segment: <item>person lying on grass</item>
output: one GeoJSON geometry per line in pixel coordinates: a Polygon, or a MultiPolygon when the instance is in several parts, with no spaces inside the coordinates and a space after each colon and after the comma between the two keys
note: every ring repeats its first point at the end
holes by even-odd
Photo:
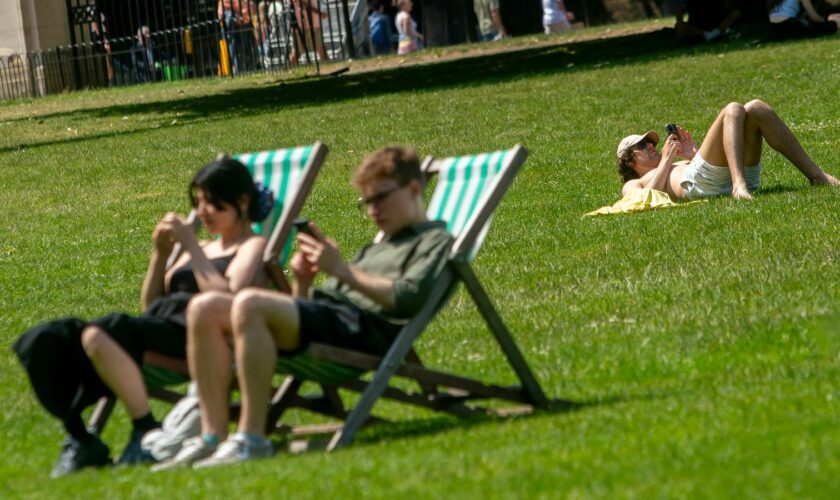
{"type": "Polygon", "coordinates": [[[260,289],[247,289],[236,294],[212,292],[197,296],[188,307],[188,358],[192,376],[197,382],[203,434],[185,441],[179,453],[170,461],[153,466],[153,470],[192,466],[200,468],[271,456],[272,444],[266,437],[267,415],[272,380],[278,356],[294,356],[315,341],[381,355],[385,353],[407,319],[416,314],[425,302],[446,262],[452,240],[443,221],[427,221],[422,199],[423,181],[418,158],[412,148],[388,147],[367,157],[355,173],[353,181],[360,192],[368,215],[383,233],[382,240],[364,247],[349,263],[344,261],[335,242],[325,238],[314,224],[309,223],[297,236],[300,248],[289,263],[295,278],[292,295],[260,289]],[[228,436],[228,407],[232,360],[235,361],[242,403],[237,433],[228,436]],[[320,287],[311,287],[317,272],[322,272],[331,277],[320,287]]]}
{"type": "Polygon", "coordinates": [[[204,227],[219,239],[199,242],[191,225],[175,213],[168,213],[156,226],[152,235],[153,250],[141,293],[141,302],[145,311],[141,317],[115,313],[90,321],[71,318],[43,323],[21,336],[14,348],[26,370],[38,399],[49,412],[61,420],[68,435],[50,476],[57,477],[85,468],[110,464],[110,450],[97,436],[86,429],[79,414],[104,395],[116,394],[134,423],[130,439],[117,464],[133,464],[154,461],[140,446],[144,433],[160,426],[151,414],[140,366],[149,356],[163,357],[186,368],[186,306],[194,293],[215,290],[230,292],[268,282],[261,266],[266,240],[252,231],[251,222],[265,218],[273,203],[270,193],[258,190],[246,167],[232,158],[210,162],[196,174],[190,186],[190,199],[204,227]],[[168,270],[165,265],[177,241],[184,252],[168,270]]]}
{"type": "Polygon", "coordinates": [[[699,150],[690,133],[679,126],[676,132],[668,135],[661,153],[655,149],[660,137],[654,130],[641,135],[631,135],[622,139],[617,148],[617,169],[623,183],[622,197],[636,189],[650,188],[665,192],[674,200],[691,200],[713,196],[730,194],[737,199],[752,199],[751,193],[759,188],[761,171],[761,153],[763,140],[793,163],[812,184],[840,185],[840,181],[822,170],[811,160],[789,128],[769,105],[759,100],[753,100],[744,105],[734,102],[728,104],[722,109],[709,129],[699,150]],[[674,164],[674,160],[679,156],[691,162],[674,164]]]}

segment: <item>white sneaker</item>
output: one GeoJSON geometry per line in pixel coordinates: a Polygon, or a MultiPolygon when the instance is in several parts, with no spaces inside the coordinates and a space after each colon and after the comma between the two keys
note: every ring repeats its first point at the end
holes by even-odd
{"type": "Polygon", "coordinates": [[[221,465],[237,463],[248,460],[270,457],[273,454],[271,441],[266,438],[261,438],[262,442],[255,446],[252,444],[248,443],[248,439],[244,433],[235,433],[222,443],[212,456],[203,460],[194,463],[193,468],[203,468],[221,465]]]}
{"type": "Polygon", "coordinates": [[[179,452],[171,460],[154,465],[151,470],[154,472],[164,470],[188,467],[196,462],[211,457],[218,448],[209,446],[202,436],[197,436],[185,440],[179,452]]]}
{"type": "Polygon", "coordinates": [[[142,445],[144,449],[148,449],[153,457],[159,462],[164,462],[173,458],[179,451],[186,440],[201,434],[201,424],[199,402],[198,397],[191,394],[181,399],[171,410],[162,423],[162,428],[147,433],[143,438],[142,445]]]}

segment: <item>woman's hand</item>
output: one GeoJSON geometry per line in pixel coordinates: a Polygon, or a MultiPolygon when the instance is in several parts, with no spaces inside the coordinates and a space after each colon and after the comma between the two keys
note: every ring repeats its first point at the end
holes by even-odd
{"type": "Polygon", "coordinates": [[[678,127],[679,137],[681,145],[679,156],[691,160],[696,154],[698,150],[698,146],[690,133],[681,127],[678,127]]]}
{"type": "Polygon", "coordinates": [[[194,230],[187,220],[177,214],[170,212],[165,215],[161,222],[171,235],[171,237],[174,241],[179,243],[188,250],[193,243],[197,243],[197,238],[194,230]]]}
{"type": "Polygon", "coordinates": [[[155,249],[160,254],[165,256],[170,254],[174,245],[174,241],[170,225],[161,220],[155,227],[153,233],[152,238],[155,249]]]}

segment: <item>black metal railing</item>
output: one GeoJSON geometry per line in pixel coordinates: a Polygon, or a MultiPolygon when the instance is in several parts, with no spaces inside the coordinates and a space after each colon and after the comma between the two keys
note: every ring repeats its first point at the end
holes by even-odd
{"type": "MultiPolygon", "coordinates": [[[[36,97],[79,89],[211,77],[235,77],[257,72],[278,72],[302,65],[313,66],[318,74],[322,63],[371,54],[367,21],[369,0],[67,0],[71,44],[42,51],[0,57],[0,100],[36,97]]],[[[502,6],[511,34],[540,32],[541,7],[538,0],[503,0],[502,6]]],[[[431,44],[436,46],[474,39],[475,20],[468,0],[451,0],[463,4],[458,13],[459,36],[440,39],[431,44]]],[[[448,14],[431,9],[439,4],[417,0],[414,11],[430,33],[435,26],[443,30],[448,14]]],[[[585,8],[589,1],[569,0],[566,5],[585,8]]],[[[391,11],[396,9],[388,2],[391,11]]]]}
{"type": "MultiPolygon", "coordinates": [[[[278,72],[302,65],[313,65],[317,70],[322,62],[348,59],[356,50],[350,48],[354,38],[348,34],[347,25],[359,27],[366,24],[366,1],[349,2],[357,7],[353,12],[357,19],[348,19],[350,11],[344,12],[342,0],[323,0],[318,4],[320,13],[296,12],[290,0],[277,0],[270,2],[260,2],[254,16],[246,22],[241,16],[228,16],[194,21],[186,25],[157,30],[142,24],[133,36],[109,38],[106,33],[88,38],[93,40],[36,52],[0,57],[0,99],[30,98],[79,89],[209,77],[232,77],[258,72],[278,72]]],[[[364,37],[364,33],[358,33],[357,39],[364,37]]]]}

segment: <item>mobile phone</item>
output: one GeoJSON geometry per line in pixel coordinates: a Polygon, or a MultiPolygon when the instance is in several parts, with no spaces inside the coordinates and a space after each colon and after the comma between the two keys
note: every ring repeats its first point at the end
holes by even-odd
{"type": "Polygon", "coordinates": [[[292,222],[297,232],[307,234],[311,236],[315,236],[314,235],[309,225],[309,220],[304,217],[298,217],[292,222]]]}
{"type": "Polygon", "coordinates": [[[679,137],[678,129],[676,124],[672,123],[670,123],[665,126],[666,134],[668,135],[673,134],[679,137]]]}

